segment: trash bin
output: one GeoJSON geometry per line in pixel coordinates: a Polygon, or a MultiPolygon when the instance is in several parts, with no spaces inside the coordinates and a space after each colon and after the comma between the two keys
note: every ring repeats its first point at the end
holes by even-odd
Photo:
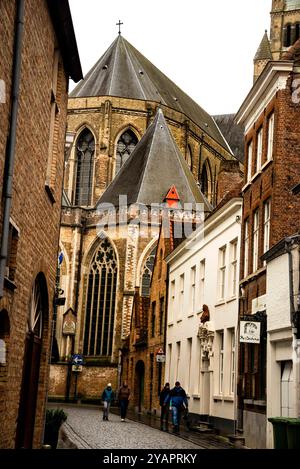
{"type": "Polygon", "coordinates": [[[288,449],[300,449],[300,419],[294,418],[288,418],[287,421],[287,435],[288,449]]]}
{"type": "Polygon", "coordinates": [[[273,427],[274,444],[274,448],[277,449],[288,449],[287,430],[287,418],[281,417],[276,417],[272,418],[269,418],[268,421],[272,423],[273,427]]]}

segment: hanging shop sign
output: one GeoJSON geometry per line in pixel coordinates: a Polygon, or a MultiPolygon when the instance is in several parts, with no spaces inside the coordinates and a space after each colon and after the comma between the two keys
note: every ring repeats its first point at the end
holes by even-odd
{"type": "Polygon", "coordinates": [[[245,343],[259,344],[260,342],[261,323],[257,321],[240,321],[240,342],[245,343]]]}

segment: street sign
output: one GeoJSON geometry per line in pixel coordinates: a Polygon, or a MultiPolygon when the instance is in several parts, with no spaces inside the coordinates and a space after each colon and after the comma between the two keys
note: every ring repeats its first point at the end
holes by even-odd
{"type": "Polygon", "coordinates": [[[159,363],[164,363],[166,360],[166,356],[163,354],[157,354],[156,357],[156,361],[159,363]]]}
{"type": "Polygon", "coordinates": [[[81,366],[83,365],[72,365],[72,371],[75,372],[82,372],[83,367],[81,366]]]}
{"type": "Polygon", "coordinates": [[[240,342],[245,343],[249,343],[258,344],[260,343],[260,339],[261,323],[257,321],[240,321],[240,342]]]}
{"type": "Polygon", "coordinates": [[[72,355],[72,365],[83,365],[84,359],[83,360],[83,355],[79,354],[76,354],[72,355]]]}
{"type": "Polygon", "coordinates": [[[164,351],[162,347],[160,347],[157,351],[156,353],[159,354],[163,355],[164,353],[164,351]]]}

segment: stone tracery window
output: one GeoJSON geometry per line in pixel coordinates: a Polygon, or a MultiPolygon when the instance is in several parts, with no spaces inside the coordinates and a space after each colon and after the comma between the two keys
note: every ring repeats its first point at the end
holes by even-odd
{"type": "Polygon", "coordinates": [[[115,174],[117,174],[123,165],[127,160],[135,148],[138,142],[138,140],[135,134],[131,129],[127,129],[121,136],[118,141],[117,145],[116,164],[116,169],[115,174]]]}
{"type": "Polygon", "coordinates": [[[74,201],[75,205],[86,206],[90,205],[92,202],[93,171],[94,162],[95,142],[93,135],[88,129],[84,129],[81,133],[76,144],[76,170],[75,193],[75,197],[74,201]]]}
{"type": "Polygon", "coordinates": [[[37,277],[33,286],[31,296],[30,308],[28,322],[28,332],[33,333],[35,337],[42,338],[43,316],[43,301],[40,281],[37,277]]]}
{"type": "Polygon", "coordinates": [[[142,273],[141,292],[141,296],[148,297],[150,296],[150,287],[151,279],[153,271],[154,264],[156,252],[157,247],[155,246],[148,257],[144,265],[142,273]]]}
{"type": "Polygon", "coordinates": [[[87,356],[110,356],[112,352],[113,335],[114,327],[115,306],[117,279],[117,263],[115,251],[106,237],[101,243],[94,255],[91,263],[87,281],[87,299],[85,317],[85,324],[83,353],[87,356]]]}

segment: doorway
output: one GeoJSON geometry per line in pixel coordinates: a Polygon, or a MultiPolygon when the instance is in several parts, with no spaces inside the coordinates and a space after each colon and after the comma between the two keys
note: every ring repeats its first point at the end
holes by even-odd
{"type": "Polygon", "coordinates": [[[140,361],[137,362],[135,370],[136,379],[135,380],[136,385],[135,387],[137,391],[136,400],[137,409],[139,413],[143,411],[142,410],[144,405],[144,387],[145,371],[145,367],[144,362],[140,360],[140,361]]]}

